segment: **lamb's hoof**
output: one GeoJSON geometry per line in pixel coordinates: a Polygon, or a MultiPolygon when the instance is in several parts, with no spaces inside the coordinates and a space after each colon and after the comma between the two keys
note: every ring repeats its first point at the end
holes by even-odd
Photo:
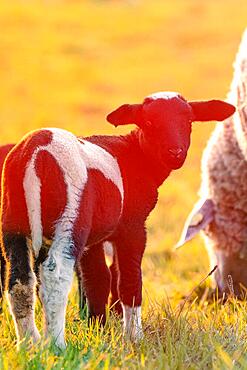
{"type": "Polygon", "coordinates": [[[60,351],[64,351],[66,348],[66,344],[64,338],[57,338],[54,343],[58,350],[60,351]]]}
{"type": "Polygon", "coordinates": [[[124,329],[124,337],[128,339],[134,343],[138,344],[144,337],[143,331],[141,327],[136,327],[129,329],[130,330],[124,329]]]}
{"type": "Polygon", "coordinates": [[[41,337],[37,329],[30,334],[29,332],[23,339],[18,338],[17,345],[17,350],[19,351],[22,346],[25,346],[26,349],[31,350],[33,346],[39,342],[41,338],[41,337]]]}
{"type": "Polygon", "coordinates": [[[33,343],[35,344],[40,341],[41,337],[39,332],[37,328],[36,328],[32,334],[31,336],[32,340],[33,343]]]}

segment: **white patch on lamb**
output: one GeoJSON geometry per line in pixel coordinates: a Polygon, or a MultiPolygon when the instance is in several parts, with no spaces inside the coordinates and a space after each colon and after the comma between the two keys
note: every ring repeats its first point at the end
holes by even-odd
{"type": "Polygon", "coordinates": [[[82,139],[79,140],[82,144],[80,147],[80,151],[87,168],[96,169],[102,172],[105,177],[110,180],[116,185],[120,192],[122,201],[123,202],[124,193],[123,188],[123,183],[121,173],[118,164],[117,160],[109,153],[98,145],[94,144],[82,139]]]}
{"type": "Polygon", "coordinates": [[[103,243],[103,247],[106,261],[108,266],[110,266],[113,262],[114,250],[112,242],[106,241],[103,243]]]}
{"type": "Polygon", "coordinates": [[[65,323],[65,314],[68,295],[72,283],[75,260],[71,252],[73,248],[72,237],[73,226],[77,216],[81,198],[87,179],[87,170],[83,159],[80,153],[78,142],[76,137],[70,133],[64,130],[52,129],[53,135],[52,142],[44,148],[56,159],[63,172],[67,191],[67,203],[65,209],[56,226],[54,239],[50,248],[46,261],[42,264],[41,271],[41,297],[44,307],[46,322],[46,333],[54,338],[57,345],[61,348],[65,347],[64,333],[65,323]],[[63,161],[60,160],[62,154],[63,161]]]}
{"type": "Polygon", "coordinates": [[[26,202],[31,233],[32,241],[32,246],[35,256],[37,257],[42,244],[42,233],[41,210],[41,184],[40,180],[37,175],[35,169],[35,162],[37,154],[39,149],[37,149],[34,153],[31,159],[27,165],[24,177],[23,184],[26,202]],[[32,189],[32,191],[29,190],[32,189]]]}
{"type": "Polygon", "coordinates": [[[159,99],[163,99],[168,100],[179,96],[180,95],[176,92],[172,92],[164,91],[166,92],[161,91],[163,92],[157,92],[146,97],[148,98],[145,99],[152,99],[154,100],[159,99]]]}

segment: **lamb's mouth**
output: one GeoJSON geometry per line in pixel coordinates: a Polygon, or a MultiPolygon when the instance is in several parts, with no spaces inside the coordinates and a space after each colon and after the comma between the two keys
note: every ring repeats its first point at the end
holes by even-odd
{"type": "Polygon", "coordinates": [[[186,155],[184,155],[178,158],[176,158],[170,157],[169,159],[169,163],[170,167],[174,170],[178,169],[182,167],[185,161],[186,157],[186,155]]]}

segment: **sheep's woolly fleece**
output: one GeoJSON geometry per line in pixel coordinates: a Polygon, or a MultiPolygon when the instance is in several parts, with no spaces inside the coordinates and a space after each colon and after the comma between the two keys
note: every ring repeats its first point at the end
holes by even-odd
{"type": "Polygon", "coordinates": [[[234,75],[230,91],[228,97],[228,101],[237,107],[236,113],[231,117],[226,120],[224,124],[218,124],[209,141],[203,155],[202,166],[202,186],[200,192],[201,197],[205,199],[212,199],[216,210],[213,221],[206,229],[206,238],[209,243],[208,248],[211,244],[217,249],[223,249],[228,253],[238,252],[243,259],[247,254],[247,176],[247,29],[243,36],[234,66],[234,75]]]}

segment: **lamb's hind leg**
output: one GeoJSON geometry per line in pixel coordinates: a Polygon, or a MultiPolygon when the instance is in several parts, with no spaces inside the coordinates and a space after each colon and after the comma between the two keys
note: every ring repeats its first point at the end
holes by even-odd
{"type": "Polygon", "coordinates": [[[29,335],[35,343],[40,337],[40,336],[35,324],[34,316],[35,276],[32,270],[30,262],[30,253],[25,235],[4,233],[3,234],[2,242],[8,259],[10,263],[10,269],[8,285],[8,295],[12,313],[15,323],[18,340],[19,341],[29,335]]]}
{"type": "Polygon", "coordinates": [[[41,282],[40,297],[43,304],[46,324],[46,335],[52,337],[58,347],[62,349],[65,348],[65,341],[64,337],[65,321],[66,307],[68,298],[68,294],[72,284],[75,259],[72,253],[73,248],[73,244],[71,240],[55,241],[52,244],[50,250],[49,250],[47,259],[42,264],[40,274],[41,282]]]}

